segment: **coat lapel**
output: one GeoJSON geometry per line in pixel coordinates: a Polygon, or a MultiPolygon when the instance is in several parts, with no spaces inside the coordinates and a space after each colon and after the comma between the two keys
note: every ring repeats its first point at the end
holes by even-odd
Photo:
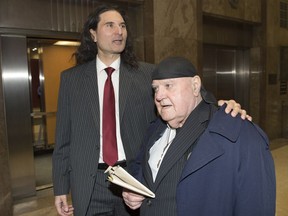
{"type": "Polygon", "coordinates": [[[87,64],[87,66],[84,71],[80,71],[83,73],[84,80],[84,84],[83,87],[85,90],[85,95],[82,96],[88,100],[88,104],[90,104],[89,108],[91,109],[92,116],[95,122],[96,126],[96,131],[100,131],[100,115],[99,102],[98,87],[98,83],[96,67],[96,59],[87,64]]]}
{"type": "Polygon", "coordinates": [[[188,150],[197,140],[205,130],[210,117],[210,106],[203,102],[191,113],[191,114],[186,121],[183,127],[177,130],[177,134],[174,140],[168,150],[162,162],[161,166],[159,170],[154,185],[153,183],[151,171],[148,162],[149,156],[149,152],[150,148],[155,142],[163,133],[166,127],[166,124],[162,122],[162,125],[159,126],[152,135],[148,144],[147,150],[145,158],[144,176],[150,188],[155,191],[162,180],[171,169],[175,163],[177,163],[181,158],[185,157],[185,154],[188,150]]]}
{"type": "Polygon", "coordinates": [[[211,161],[225,153],[224,150],[211,135],[213,133],[220,134],[228,139],[232,142],[235,142],[238,138],[240,131],[242,121],[238,118],[231,118],[230,115],[227,115],[224,110],[225,110],[226,106],[221,106],[220,111],[215,113],[213,118],[207,129],[201,138],[198,142],[197,147],[193,151],[183,171],[181,179],[182,179],[194,172],[200,169],[211,161]],[[233,130],[230,129],[233,128],[233,130]],[[216,120],[213,119],[218,119],[216,120]]]}
{"type": "Polygon", "coordinates": [[[155,183],[156,188],[165,176],[170,170],[173,166],[176,163],[182,158],[190,147],[196,142],[199,137],[203,132],[205,130],[206,126],[205,122],[208,120],[209,114],[208,106],[202,103],[197,107],[197,110],[193,111],[186,121],[182,128],[177,130],[177,134],[174,140],[168,150],[164,158],[160,168],[157,175],[155,183]]]}
{"type": "Polygon", "coordinates": [[[197,145],[193,151],[182,173],[182,175],[180,181],[186,177],[188,175],[200,169],[211,161],[218,157],[220,157],[223,153],[224,155],[224,149],[219,146],[210,136],[208,131],[206,131],[204,136],[202,136],[197,145]]]}
{"type": "Polygon", "coordinates": [[[133,68],[129,69],[121,62],[120,66],[119,83],[119,107],[120,123],[123,119],[123,115],[125,110],[126,102],[128,98],[128,95],[131,90],[131,85],[133,78],[133,72],[135,72],[133,68]]]}

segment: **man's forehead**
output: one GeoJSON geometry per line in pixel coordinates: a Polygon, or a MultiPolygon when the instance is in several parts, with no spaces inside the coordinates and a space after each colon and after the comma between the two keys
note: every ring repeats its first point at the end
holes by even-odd
{"type": "Polygon", "coordinates": [[[100,21],[108,22],[112,22],[117,21],[124,22],[124,20],[122,16],[119,12],[114,10],[110,10],[110,11],[103,12],[99,17],[100,17],[100,21]]]}

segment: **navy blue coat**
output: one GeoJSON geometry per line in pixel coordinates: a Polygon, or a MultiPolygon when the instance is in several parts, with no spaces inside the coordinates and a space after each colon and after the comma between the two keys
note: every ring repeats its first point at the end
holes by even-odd
{"type": "Polygon", "coordinates": [[[239,117],[233,118],[224,112],[225,107],[221,107],[221,109],[214,114],[207,128],[198,141],[189,158],[182,172],[182,175],[178,183],[176,195],[178,216],[275,216],[275,194],[276,189],[274,163],[269,148],[268,139],[264,132],[255,124],[246,120],[244,121],[239,117]]]}

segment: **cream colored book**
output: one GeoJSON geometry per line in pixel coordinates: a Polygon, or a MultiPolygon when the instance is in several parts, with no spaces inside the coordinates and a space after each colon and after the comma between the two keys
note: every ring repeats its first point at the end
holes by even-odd
{"type": "Polygon", "coordinates": [[[115,167],[109,166],[105,173],[108,173],[108,180],[113,183],[123,187],[132,191],[148,197],[155,198],[155,194],[140,182],[131,175],[124,169],[120,166],[113,166],[115,167]]]}

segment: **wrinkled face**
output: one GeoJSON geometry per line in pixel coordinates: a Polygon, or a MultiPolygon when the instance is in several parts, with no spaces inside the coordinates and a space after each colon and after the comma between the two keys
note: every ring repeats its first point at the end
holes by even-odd
{"type": "Polygon", "coordinates": [[[198,102],[199,90],[199,86],[194,86],[194,80],[200,78],[197,76],[193,77],[188,77],[168,79],[158,80],[153,80],[152,85],[153,90],[154,88],[154,100],[158,111],[163,120],[167,122],[172,128],[177,128],[182,126],[187,118],[193,110],[197,105],[199,101],[198,102]]]}
{"type": "Polygon", "coordinates": [[[125,22],[123,18],[119,12],[111,10],[113,11],[108,11],[101,14],[100,16],[100,20],[97,26],[97,30],[90,29],[90,32],[95,43],[96,41],[98,49],[98,54],[100,55],[119,54],[124,50],[126,43],[127,35],[127,31],[125,22]]]}

